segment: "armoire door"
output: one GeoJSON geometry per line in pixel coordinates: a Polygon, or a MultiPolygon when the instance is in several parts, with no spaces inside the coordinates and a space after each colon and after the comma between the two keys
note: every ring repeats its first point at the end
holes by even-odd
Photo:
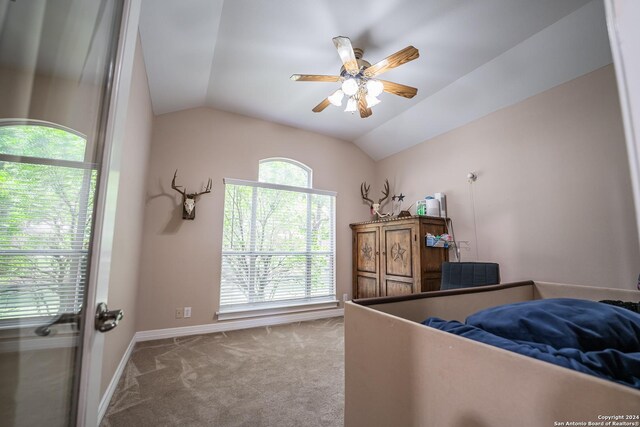
{"type": "Polygon", "coordinates": [[[419,262],[417,256],[419,252],[417,244],[417,226],[411,223],[399,225],[386,225],[381,228],[381,242],[382,250],[381,267],[382,271],[381,278],[381,295],[386,296],[392,296],[407,295],[419,291],[419,284],[416,283],[418,274],[417,265],[419,262]]]}
{"type": "Polygon", "coordinates": [[[353,256],[354,264],[353,268],[354,280],[353,298],[367,298],[380,296],[379,279],[379,238],[380,228],[376,226],[355,229],[353,233],[353,256]]]}

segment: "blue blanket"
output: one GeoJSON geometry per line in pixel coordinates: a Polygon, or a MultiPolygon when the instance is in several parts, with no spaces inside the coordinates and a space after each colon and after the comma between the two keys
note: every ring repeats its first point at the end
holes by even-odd
{"type": "Polygon", "coordinates": [[[640,315],[626,309],[592,301],[563,298],[537,300],[499,306],[480,311],[468,317],[464,323],[432,317],[425,320],[422,324],[524,355],[640,389],[640,315]]]}

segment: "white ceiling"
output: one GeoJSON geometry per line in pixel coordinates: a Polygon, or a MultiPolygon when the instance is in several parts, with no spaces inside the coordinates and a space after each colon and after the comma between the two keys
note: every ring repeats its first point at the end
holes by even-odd
{"type": "Polygon", "coordinates": [[[182,0],[144,0],[140,26],[140,32],[154,112],[160,114],[201,106],[206,106],[288,125],[352,141],[375,159],[383,158],[559,84],[611,63],[603,6],[601,0],[402,0],[182,0]],[[364,58],[372,64],[411,44],[420,50],[420,58],[384,74],[382,78],[419,88],[417,97],[407,99],[384,93],[370,118],[362,119],[331,105],[320,114],[310,110],[338,87],[338,83],[294,82],[288,78],[294,73],[337,74],[342,63],[330,39],[339,35],[350,37],[354,46],[365,49],[364,58]]]}

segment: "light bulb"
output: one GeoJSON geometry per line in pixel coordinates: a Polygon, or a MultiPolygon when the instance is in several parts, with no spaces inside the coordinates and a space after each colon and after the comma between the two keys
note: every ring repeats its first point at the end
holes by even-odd
{"type": "Polygon", "coordinates": [[[365,98],[367,103],[367,107],[370,108],[380,103],[381,101],[375,97],[375,96],[370,93],[368,94],[367,94],[365,98]]]}
{"type": "Polygon", "coordinates": [[[343,82],[341,86],[342,91],[348,96],[352,96],[356,94],[358,90],[358,82],[356,79],[352,78],[348,78],[343,81],[343,82]]]}
{"type": "Polygon", "coordinates": [[[335,106],[341,106],[342,101],[344,94],[342,90],[338,89],[333,94],[328,97],[328,99],[331,104],[335,106]]]}
{"type": "Polygon", "coordinates": [[[384,89],[384,85],[379,80],[371,79],[367,81],[366,86],[368,94],[373,95],[371,96],[376,97],[378,96],[382,93],[384,89]]]}
{"type": "Polygon", "coordinates": [[[345,112],[355,112],[356,110],[356,101],[354,97],[350,97],[347,102],[346,109],[345,107],[345,112]]]}

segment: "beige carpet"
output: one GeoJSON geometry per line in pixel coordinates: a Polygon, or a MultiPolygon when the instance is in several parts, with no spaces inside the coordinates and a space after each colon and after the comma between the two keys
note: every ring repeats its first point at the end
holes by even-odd
{"type": "Polygon", "coordinates": [[[137,344],[121,378],[102,423],[103,427],[138,426],[230,426],[309,426],[342,426],[344,403],[344,338],[342,317],[293,324],[145,342],[137,344]]]}

